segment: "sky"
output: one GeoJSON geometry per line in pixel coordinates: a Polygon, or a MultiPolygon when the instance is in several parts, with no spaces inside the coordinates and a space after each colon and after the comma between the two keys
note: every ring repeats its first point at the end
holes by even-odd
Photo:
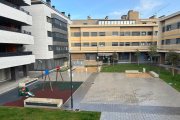
{"type": "Polygon", "coordinates": [[[56,9],[57,9],[62,12],[66,12],[66,14],[70,13],[71,15],[71,19],[86,19],[88,15],[89,17],[90,15],[93,19],[104,18],[106,17],[104,16],[109,16],[110,19],[118,19],[122,16],[121,15],[127,14],[128,10],[135,10],[140,12],[140,17],[143,18],[148,18],[153,15],[157,15],[157,17],[164,15],[168,15],[178,11],[180,11],[180,0],[50,0],[52,1],[52,5],[55,5],[56,9]]]}

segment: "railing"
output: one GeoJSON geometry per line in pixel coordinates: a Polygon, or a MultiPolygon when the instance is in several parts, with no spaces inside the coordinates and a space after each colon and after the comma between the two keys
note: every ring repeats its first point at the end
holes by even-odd
{"type": "Polygon", "coordinates": [[[30,15],[30,13],[22,8],[20,8],[20,7],[13,4],[4,0],[1,0],[0,3],[2,3],[8,6],[16,9],[26,13],[26,14],[30,15]]]}
{"type": "Polygon", "coordinates": [[[32,52],[30,51],[26,51],[28,52],[7,52],[1,53],[0,51],[0,57],[4,57],[17,56],[30,55],[32,55],[32,52]]]}
{"type": "Polygon", "coordinates": [[[31,32],[25,31],[26,30],[22,30],[15,28],[11,27],[3,26],[0,25],[0,30],[4,30],[9,31],[21,33],[31,35],[31,32]]]}

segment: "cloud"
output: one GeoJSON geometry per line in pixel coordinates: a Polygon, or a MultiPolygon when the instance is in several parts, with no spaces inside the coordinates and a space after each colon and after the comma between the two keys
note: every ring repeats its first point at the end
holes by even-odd
{"type": "MultiPolygon", "coordinates": [[[[143,13],[144,14],[140,14],[144,16],[141,17],[149,17],[149,16],[154,14],[156,11],[160,9],[163,4],[162,0],[140,0],[139,4],[135,6],[134,6],[132,10],[135,10],[141,12],[139,13],[143,13]]],[[[117,10],[110,13],[109,14],[110,17],[116,18],[120,18],[122,14],[123,15],[128,13],[127,12],[130,10],[128,9],[124,9],[122,10],[117,10]]]]}

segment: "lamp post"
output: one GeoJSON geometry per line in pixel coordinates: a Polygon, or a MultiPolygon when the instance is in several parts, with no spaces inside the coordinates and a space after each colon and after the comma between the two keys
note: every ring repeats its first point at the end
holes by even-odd
{"type": "Polygon", "coordinates": [[[69,54],[70,66],[70,78],[71,92],[71,108],[73,111],[73,90],[72,77],[72,65],[71,54],[69,50],[69,54]]]}

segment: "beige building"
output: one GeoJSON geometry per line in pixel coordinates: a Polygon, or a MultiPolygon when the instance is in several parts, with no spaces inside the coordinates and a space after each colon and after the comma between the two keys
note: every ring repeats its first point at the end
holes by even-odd
{"type": "Polygon", "coordinates": [[[158,29],[158,19],[153,16],[147,19],[140,19],[139,16],[139,12],[130,10],[127,15],[123,15],[120,19],[108,19],[108,16],[105,17],[105,19],[93,19],[92,20],[90,16],[88,16],[87,20],[73,20],[72,24],[70,26],[70,49],[72,54],[72,58],[74,61],[95,60],[98,58],[99,60],[104,62],[108,62],[112,61],[112,55],[113,53],[117,53],[119,62],[136,62],[135,51],[138,49],[141,53],[140,61],[142,62],[146,62],[150,60],[150,59],[147,53],[149,45],[156,45],[157,43],[158,35],[157,37],[158,29]]]}
{"type": "Polygon", "coordinates": [[[178,53],[180,53],[180,11],[177,12],[168,16],[164,17],[161,18],[159,24],[160,22],[159,27],[159,36],[158,47],[159,51],[161,54],[161,63],[164,63],[165,59],[166,53],[172,50],[178,53]]]}

